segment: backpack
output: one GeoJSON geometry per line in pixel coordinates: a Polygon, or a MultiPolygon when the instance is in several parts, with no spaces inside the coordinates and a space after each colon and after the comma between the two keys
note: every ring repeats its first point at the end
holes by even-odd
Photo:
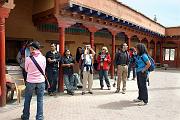
{"type": "MultiPolygon", "coordinates": [[[[149,68],[148,69],[149,72],[151,72],[155,70],[155,63],[152,57],[148,55],[147,55],[149,60],[151,64],[149,68]]],[[[146,64],[145,60],[141,57],[142,61],[146,64]]]]}

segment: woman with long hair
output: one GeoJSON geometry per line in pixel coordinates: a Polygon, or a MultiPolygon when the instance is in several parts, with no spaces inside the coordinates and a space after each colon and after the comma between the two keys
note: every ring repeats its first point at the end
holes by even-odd
{"type": "Polygon", "coordinates": [[[147,86],[146,81],[147,83],[149,73],[148,68],[149,68],[151,64],[149,58],[148,59],[148,54],[147,49],[145,45],[141,43],[138,43],[136,46],[137,54],[135,58],[136,65],[137,79],[138,90],[139,90],[138,98],[133,100],[135,102],[139,102],[139,104],[137,105],[143,106],[147,104],[148,102],[148,93],[147,86]]]}

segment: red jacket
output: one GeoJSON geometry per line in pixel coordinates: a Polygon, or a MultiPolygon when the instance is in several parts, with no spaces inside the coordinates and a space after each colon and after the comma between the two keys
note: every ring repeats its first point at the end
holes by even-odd
{"type": "MultiPolygon", "coordinates": [[[[109,70],[110,62],[111,64],[111,59],[110,54],[106,54],[106,57],[104,59],[106,58],[108,60],[104,60],[103,63],[103,70],[109,70]]],[[[97,70],[100,70],[101,66],[101,55],[98,55],[97,60],[98,65],[97,70]]]]}

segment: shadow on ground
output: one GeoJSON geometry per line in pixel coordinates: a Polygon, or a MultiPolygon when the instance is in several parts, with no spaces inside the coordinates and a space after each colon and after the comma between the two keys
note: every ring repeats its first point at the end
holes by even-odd
{"type": "Polygon", "coordinates": [[[125,101],[113,102],[101,105],[98,106],[98,108],[105,109],[120,110],[124,108],[136,106],[138,105],[134,103],[135,102],[129,101],[123,100],[125,101]]]}

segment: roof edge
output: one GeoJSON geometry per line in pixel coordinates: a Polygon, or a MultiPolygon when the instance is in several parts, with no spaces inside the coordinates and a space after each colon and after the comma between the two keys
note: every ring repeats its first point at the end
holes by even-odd
{"type": "Polygon", "coordinates": [[[128,7],[125,3],[124,5],[123,3],[116,0],[111,0],[113,1],[131,10],[141,15],[154,23],[155,23],[161,26],[162,27],[166,28],[166,27],[159,23],[154,21],[145,15],[140,12],[139,12],[135,10],[129,6],[128,7]]]}

